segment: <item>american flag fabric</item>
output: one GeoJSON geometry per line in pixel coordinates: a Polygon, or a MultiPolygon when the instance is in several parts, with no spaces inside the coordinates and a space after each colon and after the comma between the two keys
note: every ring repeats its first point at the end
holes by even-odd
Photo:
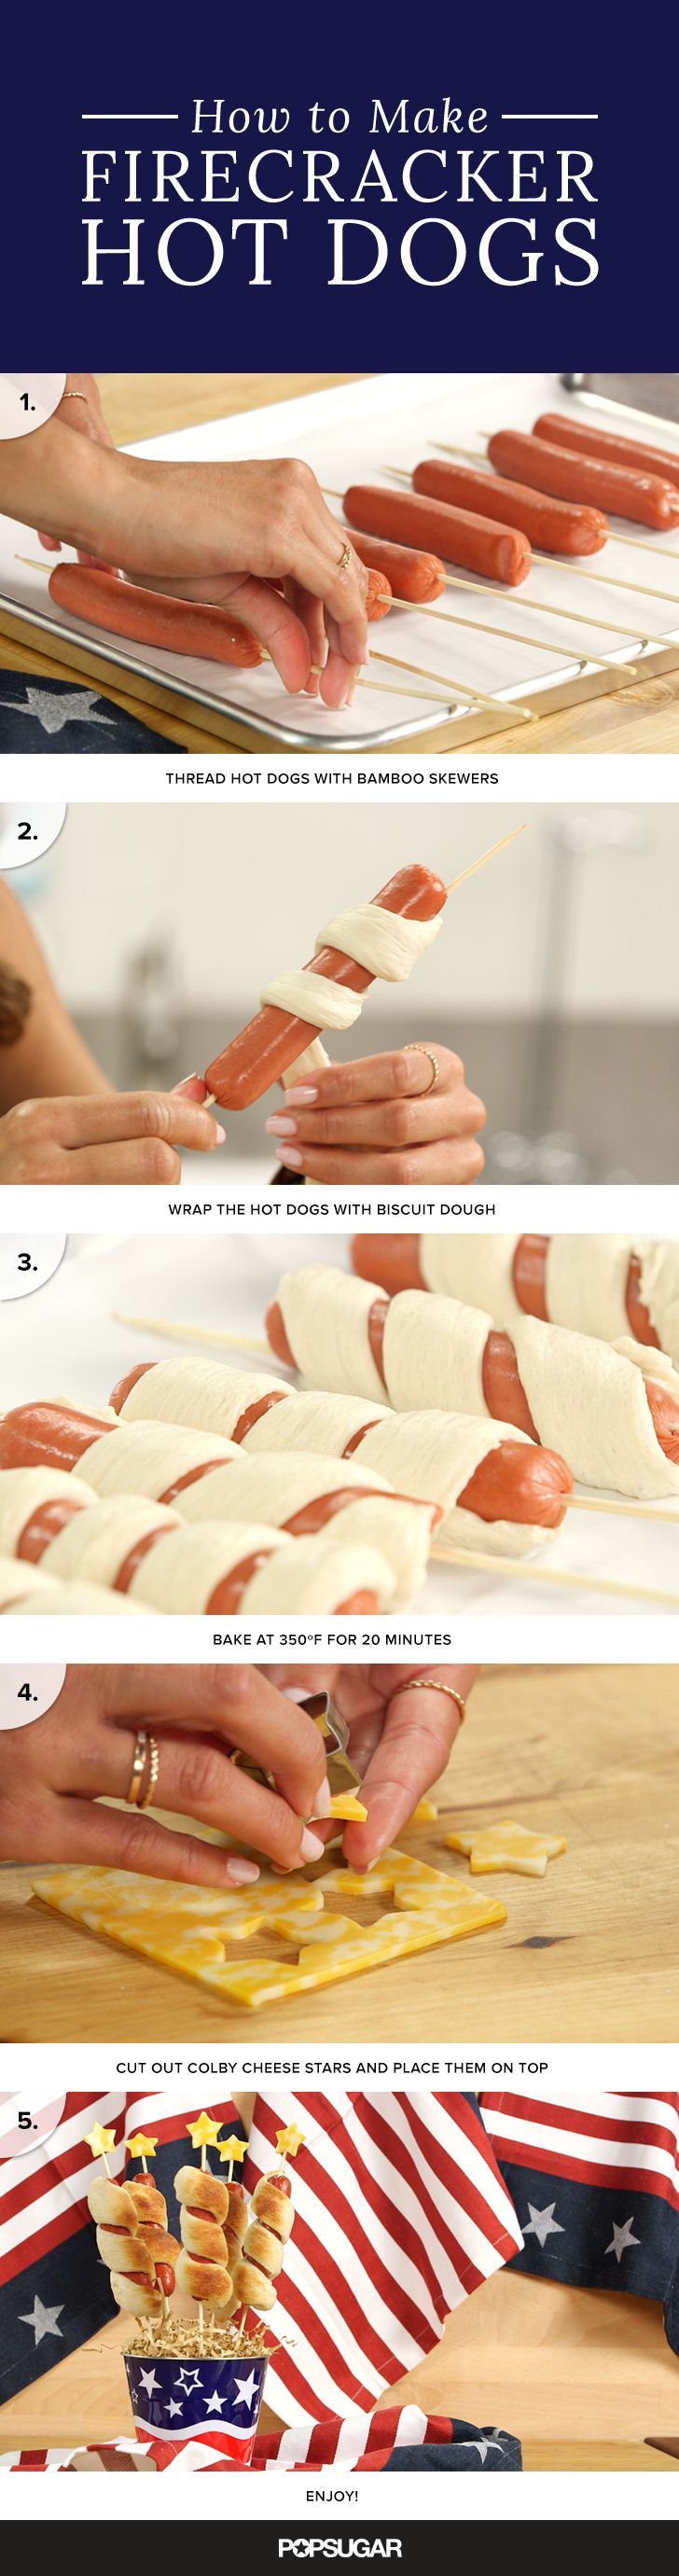
{"type": "Polygon", "coordinates": [[[679,2094],[572,2093],[555,2101],[506,2092],[481,2096],[484,2122],[520,2221],[523,2247],[513,2260],[516,2268],[574,2285],[620,2290],[662,2302],[667,2340],[679,2355],[679,2094]]]}
{"type": "Polygon", "coordinates": [[[276,2162],[276,2130],[296,2124],[306,2139],[291,2169],[296,2218],[281,2273],[266,2391],[267,2404],[289,2425],[372,2409],[377,2398],[435,2347],[448,2313],[514,2254],[522,2235],[474,2096],[418,2092],[372,2095],[361,2093],[281,2093],[257,2096],[243,2174],[248,2191],[276,2162]]]}
{"type": "MultiPolygon", "coordinates": [[[[481,2428],[459,2419],[428,2415],[411,2405],[256,2437],[253,2470],[280,2473],[331,2467],[347,2472],[399,2472],[437,2470],[467,2473],[520,2471],[522,2464],[519,2440],[496,2427],[481,2428]]],[[[238,2463],[223,2453],[219,2432],[213,2431],[198,2442],[177,2446],[153,2440],[145,2443],[123,2442],[67,2452],[49,2449],[17,2452],[0,2457],[0,2467],[17,2471],[91,2470],[234,2470],[238,2463]]]]}
{"type": "MultiPolygon", "coordinates": [[[[116,2131],[116,2145],[108,2159],[113,2179],[122,2181],[127,2163],[127,2138],[141,2128],[158,2137],[158,2149],[150,2169],[168,2200],[169,2219],[174,2208],[173,2177],[183,2151],[191,2152],[186,2133],[186,2120],[204,2104],[193,2092],[185,2108],[167,2095],[109,2092],[102,2094],[68,2094],[56,2129],[32,2152],[0,2162],[0,2403],[15,2395],[92,2336],[116,2314],[108,2270],[100,2260],[86,2196],[95,2166],[83,2135],[97,2123],[116,2131]]],[[[204,2098],[205,2107],[231,2131],[245,2135],[232,2102],[204,2098]]],[[[4,2116],[11,2119],[11,2097],[5,2097],[4,2116]]],[[[134,2161],[129,2172],[141,2174],[141,2163],[134,2161]]]]}

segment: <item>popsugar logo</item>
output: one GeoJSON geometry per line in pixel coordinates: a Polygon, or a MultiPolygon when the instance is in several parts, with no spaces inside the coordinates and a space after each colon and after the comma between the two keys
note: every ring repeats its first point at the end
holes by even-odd
{"type": "Polygon", "coordinates": [[[297,2558],[311,2558],[321,2556],[326,2558],[375,2557],[401,2559],[401,2538],[391,2537],[385,2539],[351,2535],[334,2536],[290,2537],[279,2538],[278,2550],[279,2558],[292,2552],[297,2558]]]}

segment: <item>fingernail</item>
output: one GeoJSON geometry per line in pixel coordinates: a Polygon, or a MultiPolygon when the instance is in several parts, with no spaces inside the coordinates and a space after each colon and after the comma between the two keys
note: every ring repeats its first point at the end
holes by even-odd
{"type": "Polygon", "coordinates": [[[302,1153],[297,1148],[286,1143],[281,1148],[283,1162],[287,1167],[297,1169],[302,1167],[302,1153]]]}
{"type": "Polygon", "coordinates": [[[286,1098],[289,1106],[316,1101],[318,1097],[318,1087],[299,1085],[288,1088],[286,1092],[286,1098]]]}
{"type": "Polygon", "coordinates": [[[315,1797],[313,1812],[314,1818],[322,1819],[330,1816],[332,1803],[332,1794],[326,1773],[315,1797]]]}
{"type": "Polygon", "coordinates": [[[265,1124],[266,1132],[279,1136],[288,1136],[295,1135],[297,1131],[297,1122],[294,1117],[289,1117],[281,1113],[277,1113],[267,1118],[265,1124]]]}
{"type": "Polygon", "coordinates": [[[300,1848],[300,1855],[303,1861],[310,1861],[323,1856],[325,1847],[322,1839],[305,1827],[302,1834],[300,1848]]]}
{"type": "Polygon", "coordinates": [[[370,660],[370,646],[368,642],[366,642],[362,658],[363,665],[367,665],[370,660]]]}
{"type": "Polygon", "coordinates": [[[180,1083],[173,1087],[173,1096],[184,1096],[204,1103],[207,1097],[207,1087],[202,1076],[197,1071],[184,1078],[180,1083]]]}
{"type": "Polygon", "coordinates": [[[226,1130],[215,1121],[215,1146],[222,1141],[226,1141],[226,1130]]]}
{"type": "Polygon", "coordinates": [[[253,1883],[259,1879],[260,1875],[259,1865],[247,1859],[238,1856],[229,1860],[227,1867],[227,1875],[234,1885],[244,1885],[253,1883]]]}

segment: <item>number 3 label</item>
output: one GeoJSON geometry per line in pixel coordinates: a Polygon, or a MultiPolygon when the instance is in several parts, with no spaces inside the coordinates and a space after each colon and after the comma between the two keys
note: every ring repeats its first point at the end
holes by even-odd
{"type": "Polygon", "coordinates": [[[32,1237],[25,1235],[0,1235],[0,1302],[14,1300],[34,1293],[52,1277],[62,1260],[67,1240],[66,1235],[40,1235],[32,1237]]]}
{"type": "Polygon", "coordinates": [[[33,1723],[53,1707],[63,1688],[67,1670],[65,1665],[42,1665],[31,1667],[12,1665],[0,1665],[0,1731],[22,1728],[33,1723]]]}

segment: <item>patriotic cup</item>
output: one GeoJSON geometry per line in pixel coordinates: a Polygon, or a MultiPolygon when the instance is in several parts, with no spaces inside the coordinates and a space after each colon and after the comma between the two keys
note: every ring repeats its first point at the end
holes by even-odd
{"type": "Polygon", "coordinates": [[[217,2435],[225,2457],[233,2457],[243,2468],[251,2465],[267,2367],[267,2355],[195,2358],[161,2357],[140,2352],[124,2356],[135,2428],[139,2434],[177,2444],[209,2434],[217,2435]]]}

